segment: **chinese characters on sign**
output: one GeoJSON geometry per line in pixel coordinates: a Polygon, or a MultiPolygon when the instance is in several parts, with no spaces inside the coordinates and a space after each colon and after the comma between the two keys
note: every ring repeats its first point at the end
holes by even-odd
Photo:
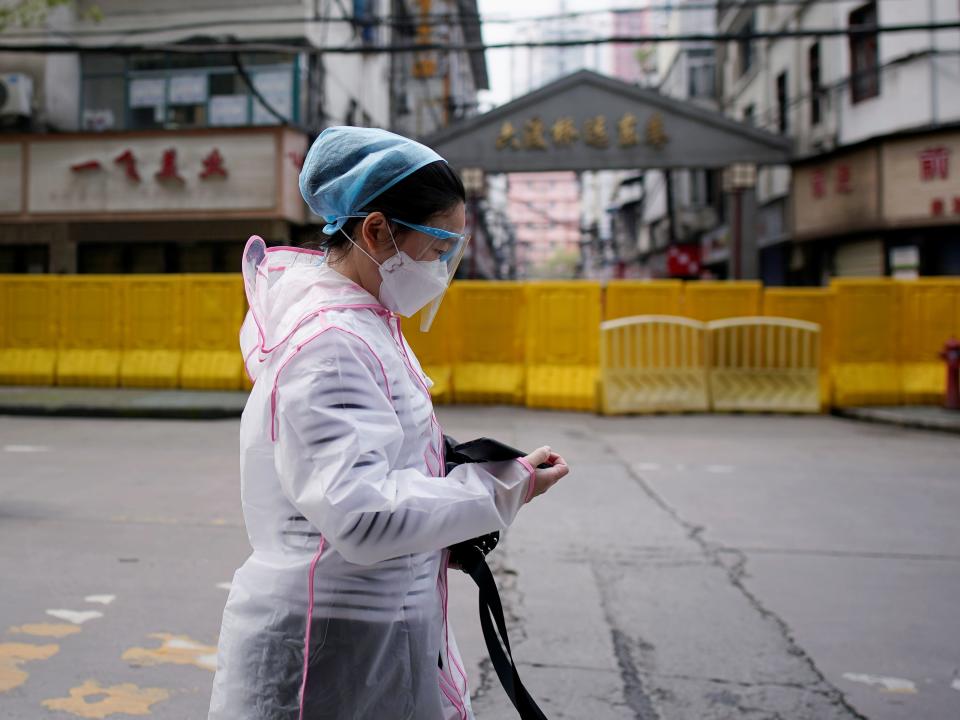
{"type": "MultiPolygon", "coordinates": [[[[527,119],[519,129],[510,121],[503,122],[495,139],[496,150],[549,150],[551,141],[554,148],[568,148],[580,141],[591,147],[602,149],[610,147],[613,139],[605,115],[597,115],[585,119],[579,129],[571,116],[558,117],[550,126],[538,116],[527,119]]],[[[616,121],[616,144],[623,149],[640,145],[639,121],[637,115],[627,112],[616,121]]],[[[647,145],[659,150],[670,142],[661,113],[652,113],[645,127],[644,139],[647,145]]]]}
{"type": "Polygon", "coordinates": [[[945,147],[935,147],[923,150],[919,154],[919,159],[920,179],[924,182],[928,182],[941,179],[945,180],[949,178],[949,149],[945,147]]]}
{"type": "MultiPolygon", "coordinates": [[[[918,153],[920,180],[924,183],[950,179],[949,162],[950,148],[938,146],[925,149],[918,153]]],[[[943,217],[946,213],[947,203],[946,199],[937,197],[931,201],[930,214],[934,217],[943,217]]],[[[953,196],[952,210],[953,214],[960,214],[960,196],[953,196]]]]}
{"type": "Polygon", "coordinates": [[[850,194],[853,190],[851,183],[851,173],[850,166],[846,164],[841,164],[836,167],[835,190],[836,192],[842,194],[850,194]]]}
{"type": "Polygon", "coordinates": [[[135,156],[131,150],[127,149],[126,151],[119,155],[114,160],[115,163],[124,167],[126,177],[133,182],[139,183],[141,180],[137,167],[137,161],[135,156]]]}
{"type": "Polygon", "coordinates": [[[666,145],[669,139],[665,129],[662,117],[659,113],[654,113],[648,121],[646,128],[646,142],[653,147],[658,149],[666,145]]]}
{"type": "Polygon", "coordinates": [[[551,132],[554,144],[559,147],[564,147],[574,144],[579,138],[579,133],[572,117],[561,117],[552,125],[551,132]]]}
{"type": "Polygon", "coordinates": [[[820,168],[813,171],[811,178],[811,189],[813,197],[817,199],[824,197],[826,193],[826,172],[820,168]]]}
{"type": "Polygon", "coordinates": [[[172,181],[183,185],[186,181],[180,176],[177,168],[176,153],[176,149],[169,149],[163,152],[160,170],[155,173],[155,178],[159,181],[172,181]]]}
{"type": "Polygon", "coordinates": [[[204,168],[199,175],[200,179],[207,179],[214,177],[226,178],[228,173],[224,166],[224,159],[218,149],[214,148],[202,161],[204,168]]]}
{"type": "Polygon", "coordinates": [[[585,144],[599,148],[606,148],[609,144],[609,140],[606,127],[606,117],[599,115],[587,119],[584,123],[584,131],[583,136],[585,144]]]}
{"type": "Polygon", "coordinates": [[[637,129],[637,117],[632,113],[625,113],[617,123],[618,130],[619,144],[622,147],[631,147],[639,144],[640,140],[637,129]]]}
{"type": "Polygon", "coordinates": [[[102,166],[99,161],[92,160],[71,165],[71,171],[75,173],[83,173],[102,169],[102,166]]]}
{"type": "MultiPolygon", "coordinates": [[[[849,194],[854,192],[851,167],[846,164],[840,164],[835,167],[833,174],[833,178],[834,192],[838,194],[849,194]]],[[[828,181],[828,169],[819,168],[814,170],[811,175],[811,193],[814,199],[821,199],[827,195],[828,181]]]]}
{"type": "MultiPolygon", "coordinates": [[[[179,172],[177,161],[177,151],[173,147],[164,151],[161,158],[160,168],[153,174],[157,181],[163,183],[185,184],[186,180],[179,172]]],[[[199,179],[206,180],[214,178],[225,179],[229,175],[225,163],[225,159],[217,147],[215,148],[201,160],[203,167],[198,174],[199,179]]],[[[127,149],[114,158],[113,162],[122,168],[127,179],[134,183],[140,183],[142,179],[139,172],[137,157],[132,149],[127,149]]],[[[85,174],[94,171],[102,171],[104,167],[99,160],[90,160],[70,165],[72,173],[85,174]]]]}

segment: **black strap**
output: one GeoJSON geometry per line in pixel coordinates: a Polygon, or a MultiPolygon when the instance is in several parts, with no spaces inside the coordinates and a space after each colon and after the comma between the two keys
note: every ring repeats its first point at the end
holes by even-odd
{"type": "Polygon", "coordinates": [[[469,567],[463,567],[473,579],[478,587],[480,621],[484,638],[492,664],[505,691],[520,715],[521,720],[548,720],[529,694],[521,681],[512,655],[499,593],[495,580],[486,562],[482,552],[478,549],[469,567]]]}

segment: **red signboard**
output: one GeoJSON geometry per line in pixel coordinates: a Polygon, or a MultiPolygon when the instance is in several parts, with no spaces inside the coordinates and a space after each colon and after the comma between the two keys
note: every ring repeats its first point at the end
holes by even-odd
{"type": "Polygon", "coordinates": [[[698,277],[702,264],[701,259],[701,246],[697,244],[684,244],[670,247],[667,254],[667,272],[670,277],[698,277]]]}

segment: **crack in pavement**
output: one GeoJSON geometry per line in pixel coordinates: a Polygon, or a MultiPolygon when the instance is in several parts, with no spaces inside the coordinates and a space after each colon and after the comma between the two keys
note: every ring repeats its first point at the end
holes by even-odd
{"type": "Polygon", "coordinates": [[[751,554],[788,555],[863,559],[898,560],[912,560],[942,562],[960,562],[960,555],[909,553],[857,551],[832,550],[822,549],[802,549],[780,548],[750,547],[738,547],[738,551],[751,554]]]}
{"type": "Polygon", "coordinates": [[[704,536],[705,526],[688,521],[644,480],[629,463],[624,463],[626,470],[646,495],[684,529],[688,538],[697,544],[706,558],[713,564],[724,570],[730,582],[747,600],[751,607],[763,617],[774,623],[787,645],[787,652],[805,664],[824,688],[804,687],[806,691],[815,691],[836,706],[844,710],[857,720],[869,720],[851,705],[842,691],[830,683],[809,654],[799,645],[786,621],[762,604],[759,598],[745,586],[743,580],[746,575],[747,555],[737,548],[709,542],[704,536]],[[723,554],[733,554],[737,559],[731,567],[723,561],[723,554]]]}
{"type": "Polygon", "coordinates": [[[766,681],[748,682],[713,677],[666,673],[647,673],[647,677],[695,682],[701,682],[738,687],[745,689],[766,688],[775,688],[797,690],[818,695],[827,699],[833,698],[829,691],[818,687],[803,683],[779,682],[766,681]]]}
{"type": "MultiPolygon", "coordinates": [[[[659,714],[654,705],[652,699],[645,689],[634,657],[629,636],[617,627],[608,601],[606,584],[595,565],[591,563],[590,568],[596,583],[605,620],[610,630],[613,647],[623,686],[624,701],[633,713],[635,720],[659,720],[659,714]]],[[[653,649],[649,644],[643,644],[643,649],[653,649]]]]}

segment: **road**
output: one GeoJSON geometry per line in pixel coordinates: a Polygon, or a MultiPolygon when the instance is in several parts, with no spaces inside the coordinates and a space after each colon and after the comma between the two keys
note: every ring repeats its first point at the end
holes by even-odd
{"type": "MultiPolygon", "coordinates": [[[[492,559],[501,582],[522,677],[549,717],[600,720],[835,720],[951,720],[960,717],[960,445],[955,437],[823,417],[723,416],[608,418],[511,408],[445,407],[438,412],[447,432],[461,439],[489,435],[523,448],[548,443],[566,456],[574,472],[558,486],[526,507],[492,559]]],[[[249,552],[238,503],[237,421],[169,421],[0,418],[0,716],[6,720],[144,715],[159,720],[204,719],[219,621],[231,574],[249,552]]],[[[478,719],[514,717],[484,656],[471,581],[458,572],[452,580],[451,615],[468,667],[478,719]]]]}

